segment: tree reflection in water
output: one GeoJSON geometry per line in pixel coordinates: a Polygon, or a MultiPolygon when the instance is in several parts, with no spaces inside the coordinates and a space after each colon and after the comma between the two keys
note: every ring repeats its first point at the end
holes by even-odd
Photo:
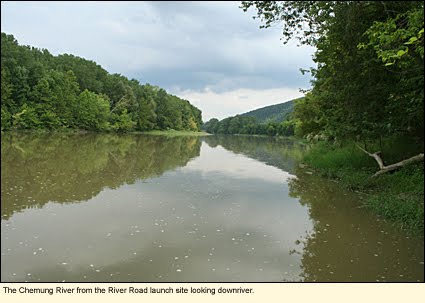
{"type": "Polygon", "coordinates": [[[1,143],[1,211],[3,220],[9,218],[14,212],[29,208],[40,208],[48,202],[64,203],[85,201],[97,195],[103,188],[108,187],[113,189],[125,184],[133,184],[136,180],[159,176],[166,171],[183,166],[190,160],[199,155],[201,142],[198,137],[173,137],[114,134],[75,134],[57,133],[53,134],[17,133],[3,133],[1,143]]]}

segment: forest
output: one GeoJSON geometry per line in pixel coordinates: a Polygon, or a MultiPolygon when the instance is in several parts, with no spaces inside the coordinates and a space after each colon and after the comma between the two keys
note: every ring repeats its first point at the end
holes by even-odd
{"type": "Polygon", "coordinates": [[[48,50],[20,45],[14,37],[5,33],[1,33],[1,130],[18,129],[44,129],[48,130],[65,129],[73,129],[93,131],[114,131],[119,132],[161,130],[182,130],[199,131],[202,123],[201,111],[186,100],[167,93],[164,89],[148,84],[142,84],[134,78],[130,80],[121,74],[111,74],[94,62],[69,54],[62,54],[54,57],[48,50]]]}

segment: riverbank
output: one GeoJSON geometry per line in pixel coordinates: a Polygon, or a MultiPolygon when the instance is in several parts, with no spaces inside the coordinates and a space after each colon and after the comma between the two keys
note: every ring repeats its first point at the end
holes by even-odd
{"type": "Polygon", "coordinates": [[[211,134],[204,132],[185,131],[171,130],[152,130],[154,131],[150,131],[142,132],[142,134],[153,135],[160,135],[169,137],[182,136],[206,136],[211,135],[211,134]]]}
{"type": "Polygon", "coordinates": [[[180,136],[207,136],[212,134],[204,132],[187,131],[183,130],[182,131],[174,130],[155,130],[142,132],[140,131],[118,132],[106,131],[91,131],[80,129],[61,128],[63,129],[56,129],[52,130],[46,129],[26,129],[22,130],[12,129],[6,131],[2,129],[1,133],[41,133],[69,133],[73,134],[100,133],[127,134],[136,134],[155,135],[159,135],[171,137],[180,136]]]}
{"type": "MultiPolygon", "coordinates": [[[[377,163],[358,148],[353,142],[340,147],[336,147],[326,143],[321,142],[312,146],[303,159],[306,164],[322,176],[333,179],[347,189],[361,193],[362,205],[371,210],[383,218],[393,222],[403,229],[411,233],[424,235],[424,183],[423,162],[409,165],[395,172],[373,177],[374,173],[379,170],[377,163]]],[[[410,143],[391,140],[379,147],[371,145],[367,148],[372,152],[381,150],[385,162],[391,164],[414,155],[421,149],[420,145],[410,143]]]]}

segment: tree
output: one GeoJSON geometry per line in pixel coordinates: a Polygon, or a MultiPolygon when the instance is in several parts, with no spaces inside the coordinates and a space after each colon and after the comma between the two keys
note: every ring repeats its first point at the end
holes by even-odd
{"type": "Polygon", "coordinates": [[[136,97],[136,101],[137,105],[135,111],[135,116],[134,120],[137,124],[137,129],[143,131],[149,130],[154,128],[156,119],[155,111],[155,107],[154,94],[149,85],[143,86],[139,85],[139,83],[133,82],[133,86],[132,88],[136,97]]]}
{"type": "MultiPolygon", "coordinates": [[[[109,106],[109,101],[104,97],[86,89],[78,96],[77,102],[78,102],[75,113],[76,124],[81,128],[88,130],[105,130],[109,129],[109,119],[110,113],[109,106]]],[[[117,129],[120,129],[120,126],[117,126],[117,129]]]]}
{"type": "Polygon", "coordinates": [[[129,113],[128,115],[126,108],[119,114],[113,113],[111,116],[111,126],[114,131],[123,132],[131,131],[135,126],[136,124],[130,117],[129,113]]]}
{"type": "Polygon", "coordinates": [[[396,1],[387,2],[321,1],[243,1],[241,7],[246,11],[251,7],[257,8],[257,17],[263,21],[262,27],[268,27],[277,22],[282,23],[284,44],[294,37],[302,44],[313,45],[317,50],[313,56],[318,68],[311,70],[313,77],[313,88],[307,101],[297,103],[295,113],[299,120],[298,134],[323,133],[330,138],[364,140],[375,140],[393,135],[404,136],[418,136],[423,139],[423,2],[417,1],[408,2],[396,1]]]}
{"type": "Polygon", "coordinates": [[[211,134],[217,133],[217,131],[219,120],[217,118],[213,118],[206,122],[205,122],[202,128],[204,130],[209,133],[213,133],[211,134]]]}
{"type": "Polygon", "coordinates": [[[202,123],[202,112],[187,101],[169,94],[164,90],[148,84],[142,85],[135,79],[130,80],[119,74],[110,74],[95,62],[68,54],[53,56],[45,49],[39,49],[32,47],[19,45],[14,36],[1,33],[1,90],[2,130],[8,129],[12,127],[23,128],[43,128],[54,129],[62,127],[92,130],[114,130],[119,131],[163,129],[172,128],[176,129],[199,130],[202,123]]]}

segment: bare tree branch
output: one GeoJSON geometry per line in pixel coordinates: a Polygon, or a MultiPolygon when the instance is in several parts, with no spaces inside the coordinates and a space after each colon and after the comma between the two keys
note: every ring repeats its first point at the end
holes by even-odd
{"type": "Polygon", "coordinates": [[[411,163],[424,161],[424,154],[422,153],[412,157],[393,164],[386,166],[385,166],[381,157],[380,158],[381,152],[370,153],[364,149],[357,145],[358,148],[376,160],[380,168],[381,169],[372,176],[375,177],[384,173],[396,170],[411,163]]]}

